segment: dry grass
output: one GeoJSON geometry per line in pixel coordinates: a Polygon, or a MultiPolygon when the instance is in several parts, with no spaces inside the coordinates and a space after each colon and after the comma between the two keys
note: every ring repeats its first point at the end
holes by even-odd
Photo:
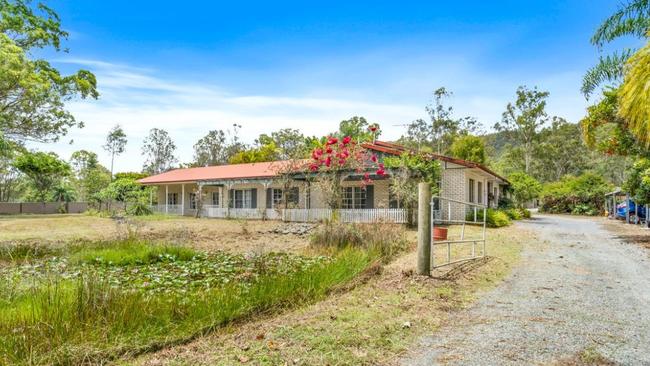
{"type": "Polygon", "coordinates": [[[637,244],[645,248],[650,249],[650,229],[645,228],[644,225],[638,225],[628,224],[621,220],[612,220],[605,218],[599,218],[601,224],[617,238],[629,243],[637,244]]]}
{"type": "Polygon", "coordinates": [[[608,359],[599,353],[596,349],[592,347],[588,347],[579,352],[571,357],[566,358],[559,361],[559,362],[553,365],[557,366],[615,366],[616,363],[608,359]]]}
{"type": "MultiPolygon", "coordinates": [[[[224,250],[241,253],[254,251],[259,252],[282,251],[300,252],[309,246],[309,237],[289,234],[285,235],[268,232],[282,224],[274,221],[252,221],[244,222],[235,220],[197,219],[189,217],[170,217],[172,218],[136,219],[134,226],[142,238],[147,239],[186,243],[196,249],[205,250],[224,250]]],[[[75,239],[100,240],[111,240],[123,234],[125,228],[113,219],[81,215],[26,215],[22,216],[0,216],[0,243],[13,242],[23,242],[52,245],[60,245],[75,239]]]]}
{"type": "MultiPolygon", "coordinates": [[[[222,330],[186,345],[174,347],[134,360],[123,361],[125,364],[156,365],[224,365],[243,364],[266,365],[341,365],[358,364],[362,365],[395,364],[400,356],[422,336],[435,331],[452,312],[469,305],[479,292],[492,287],[510,272],[510,268],[517,260],[523,243],[533,238],[533,233],[514,227],[489,230],[488,254],[492,257],[470,265],[457,266],[444,270],[451,274],[446,277],[442,271],[432,278],[414,276],[415,253],[413,249],[386,266],[380,274],[344,293],[338,294],[318,303],[276,316],[269,316],[222,330]]],[[[412,231],[408,233],[411,238],[416,237],[412,231]]]]}

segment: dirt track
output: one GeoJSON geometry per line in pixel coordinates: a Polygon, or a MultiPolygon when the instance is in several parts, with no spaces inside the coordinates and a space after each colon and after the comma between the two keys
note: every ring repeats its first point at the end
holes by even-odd
{"type": "Polygon", "coordinates": [[[525,247],[521,264],[503,284],[483,296],[472,308],[460,312],[438,332],[422,340],[421,344],[401,362],[405,365],[497,365],[594,363],[601,364],[650,365],[650,257],[650,251],[634,244],[625,243],[608,232],[595,220],[557,216],[537,216],[535,220],[518,224],[539,231],[541,240],[537,243],[531,243],[525,247]]]}

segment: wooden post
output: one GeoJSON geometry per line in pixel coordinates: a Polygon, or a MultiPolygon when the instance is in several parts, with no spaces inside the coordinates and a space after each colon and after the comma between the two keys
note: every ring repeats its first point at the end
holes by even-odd
{"type": "Polygon", "coordinates": [[[198,183],[198,192],[196,197],[195,195],[195,217],[197,218],[201,217],[201,213],[203,206],[203,183],[198,183]]]}
{"type": "Polygon", "coordinates": [[[431,203],[430,184],[422,182],[418,186],[418,237],[417,260],[417,274],[430,276],[431,248],[431,203]]]}
{"type": "Polygon", "coordinates": [[[181,195],[182,193],[181,202],[181,216],[184,216],[185,202],[185,184],[182,184],[182,190],[181,195]]]}

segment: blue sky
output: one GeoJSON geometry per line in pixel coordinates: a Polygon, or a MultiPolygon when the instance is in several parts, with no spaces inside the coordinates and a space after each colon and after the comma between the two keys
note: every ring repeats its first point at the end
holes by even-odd
{"type": "Polygon", "coordinates": [[[301,129],[307,135],[321,135],[336,129],[340,120],[359,114],[381,125],[386,139],[397,139],[403,132],[403,124],[425,116],[424,110],[433,90],[442,85],[455,93],[451,101],[458,116],[475,116],[487,130],[498,120],[518,85],[536,86],[551,93],[547,112],[578,122],[587,104],[578,91],[583,72],[597,60],[598,52],[588,41],[598,24],[616,9],[616,1],[530,1],[319,2],[237,2],[103,1],[59,0],[48,3],[59,12],[64,28],[70,32],[69,53],[48,54],[62,69],[88,68],[97,74],[101,98],[97,101],[73,101],[68,106],[87,127],[73,132],[59,143],[38,147],[52,150],[67,158],[72,151],[83,148],[96,151],[105,165],[110,159],[100,148],[108,130],[116,123],[122,124],[130,138],[126,154],[116,165],[117,170],[139,170],[143,162],[140,146],[150,127],[166,128],[175,140],[180,162],[192,160],[192,145],[210,129],[226,129],[234,123],[242,124],[241,139],[251,143],[259,134],[288,127],[301,129]]]}

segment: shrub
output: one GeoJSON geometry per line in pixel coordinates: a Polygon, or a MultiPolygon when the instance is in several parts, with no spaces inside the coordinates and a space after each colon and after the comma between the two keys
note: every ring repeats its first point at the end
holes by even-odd
{"type": "Polygon", "coordinates": [[[530,211],[524,208],[508,208],[510,209],[499,210],[502,211],[507,215],[509,219],[513,220],[530,219],[531,215],[530,211]]]}
{"type": "Polygon", "coordinates": [[[531,214],[530,210],[523,208],[519,208],[518,210],[522,218],[526,219],[530,219],[531,218],[531,214]]]}
{"type": "Polygon", "coordinates": [[[350,247],[366,249],[372,251],[377,251],[384,260],[388,260],[408,246],[404,230],[400,225],[384,223],[378,224],[368,224],[344,223],[334,220],[325,223],[317,228],[311,236],[311,244],[315,247],[342,249],[350,247]]]}
{"type": "Polygon", "coordinates": [[[542,190],[542,185],[534,178],[522,172],[518,172],[510,175],[508,179],[511,183],[510,189],[512,190],[513,197],[517,207],[522,207],[525,203],[537,198],[542,190]]]}
{"type": "Polygon", "coordinates": [[[135,216],[140,216],[151,215],[153,212],[149,206],[149,204],[140,200],[137,200],[129,205],[126,210],[127,214],[135,216]]]}
{"type": "MultiPolygon", "coordinates": [[[[496,210],[488,208],[486,211],[487,212],[486,223],[487,227],[493,228],[497,228],[507,226],[511,224],[510,218],[505,212],[500,210],[496,210]]],[[[482,223],[483,219],[483,210],[478,210],[476,217],[477,223],[482,223]]],[[[468,212],[466,216],[466,221],[474,221],[474,212],[468,212]]]]}
{"type": "Polygon", "coordinates": [[[585,215],[596,215],[604,210],[604,195],[613,188],[601,176],[591,172],[587,172],[577,177],[571,176],[565,176],[559,181],[546,184],[543,189],[541,195],[541,200],[540,211],[551,213],[565,213],[585,215]]]}
{"type": "Polygon", "coordinates": [[[510,208],[512,209],[503,210],[503,212],[507,215],[509,219],[514,220],[520,220],[523,218],[522,214],[520,210],[516,208],[510,208]]]}

